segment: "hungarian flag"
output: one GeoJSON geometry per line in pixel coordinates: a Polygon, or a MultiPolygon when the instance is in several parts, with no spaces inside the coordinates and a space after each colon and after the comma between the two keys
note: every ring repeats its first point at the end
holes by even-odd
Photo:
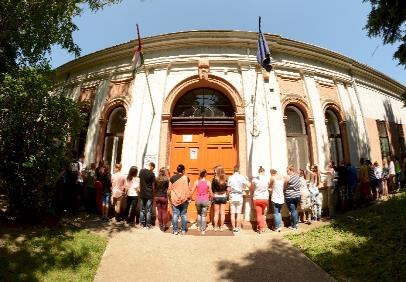
{"type": "Polygon", "coordinates": [[[144,60],[142,52],[142,46],[139,29],[138,24],[135,26],[137,27],[138,41],[138,45],[134,53],[132,60],[133,69],[133,73],[134,75],[143,64],[144,62],[144,60]]]}
{"type": "Polygon", "coordinates": [[[261,30],[261,17],[259,17],[259,36],[257,44],[257,61],[268,73],[272,70],[270,54],[269,48],[266,40],[261,30]]]}

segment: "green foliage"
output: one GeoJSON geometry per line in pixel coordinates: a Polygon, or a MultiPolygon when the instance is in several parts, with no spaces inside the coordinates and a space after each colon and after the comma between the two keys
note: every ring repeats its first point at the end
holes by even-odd
{"type": "Polygon", "coordinates": [[[2,0],[0,3],[0,74],[4,73],[17,66],[27,65],[34,66],[43,66],[46,62],[46,54],[50,52],[51,46],[55,44],[78,56],[81,49],[73,42],[72,33],[78,29],[72,19],[81,14],[86,4],[92,11],[96,11],[107,5],[120,2],[122,0],[78,0],[58,1],[38,0],[34,1],[20,0],[2,0]]]}
{"type": "Polygon", "coordinates": [[[394,58],[398,60],[400,65],[404,65],[406,69],[406,65],[406,14],[406,1],[402,0],[363,0],[363,2],[370,2],[372,6],[372,9],[368,17],[367,23],[365,27],[367,29],[369,37],[376,37],[378,36],[383,37],[383,44],[393,44],[399,42],[401,43],[394,55],[394,58]]]}
{"type": "Polygon", "coordinates": [[[65,166],[65,156],[68,149],[68,137],[77,135],[83,123],[83,119],[78,103],[62,94],[50,92],[52,83],[49,70],[39,70],[27,68],[21,68],[5,75],[0,87],[0,179],[7,190],[12,211],[21,218],[34,218],[44,213],[52,212],[51,200],[56,180],[65,166]]]}
{"type": "Polygon", "coordinates": [[[3,281],[93,281],[95,275],[103,253],[107,244],[107,239],[84,230],[65,228],[55,230],[34,228],[9,228],[5,227],[0,230],[0,276],[3,281]]]}
{"type": "Polygon", "coordinates": [[[364,210],[356,211],[338,220],[332,224],[318,228],[306,233],[286,236],[293,244],[300,249],[311,259],[339,281],[406,281],[406,246],[404,236],[406,232],[406,191],[384,202],[364,210]]]}

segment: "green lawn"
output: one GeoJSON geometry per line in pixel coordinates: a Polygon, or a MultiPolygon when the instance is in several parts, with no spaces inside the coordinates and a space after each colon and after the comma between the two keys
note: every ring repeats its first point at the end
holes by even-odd
{"type": "Polygon", "coordinates": [[[0,227],[0,281],[93,281],[95,274],[103,253],[107,244],[107,239],[99,236],[88,231],[70,228],[61,228],[56,230],[52,230],[45,228],[21,227],[0,227]]]}
{"type": "Polygon", "coordinates": [[[306,233],[284,236],[300,249],[312,260],[339,281],[406,281],[406,193],[404,192],[386,201],[362,210],[354,211],[336,220],[336,222],[329,225],[315,229],[306,233]]]}

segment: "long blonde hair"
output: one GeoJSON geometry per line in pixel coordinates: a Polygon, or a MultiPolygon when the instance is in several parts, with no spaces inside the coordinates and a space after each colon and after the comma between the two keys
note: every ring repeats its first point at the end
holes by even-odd
{"type": "Polygon", "coordinates": [[[222,165],[216,167],[216,172],[215,179],[220,183],[218,184],[223,185],[226,181],[226,176],[225,171],[222,165]]]}

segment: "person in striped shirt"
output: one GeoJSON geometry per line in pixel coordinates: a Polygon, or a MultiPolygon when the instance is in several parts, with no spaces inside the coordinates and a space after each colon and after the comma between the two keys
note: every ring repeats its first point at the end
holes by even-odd
{"type": "Polygon", "coordinates": [[[291,215],[291,224],[288,229],[297,230],[298,218],[297,206],[300,201],[300,196],[301,196],[300,192],[301,184],[300,176],[297,174],[295,169],[293,165],[290,165],[287,169],[287,180],[284,187],[284,193],[285,201],[288,207],[289,211],[291,215]]]}

